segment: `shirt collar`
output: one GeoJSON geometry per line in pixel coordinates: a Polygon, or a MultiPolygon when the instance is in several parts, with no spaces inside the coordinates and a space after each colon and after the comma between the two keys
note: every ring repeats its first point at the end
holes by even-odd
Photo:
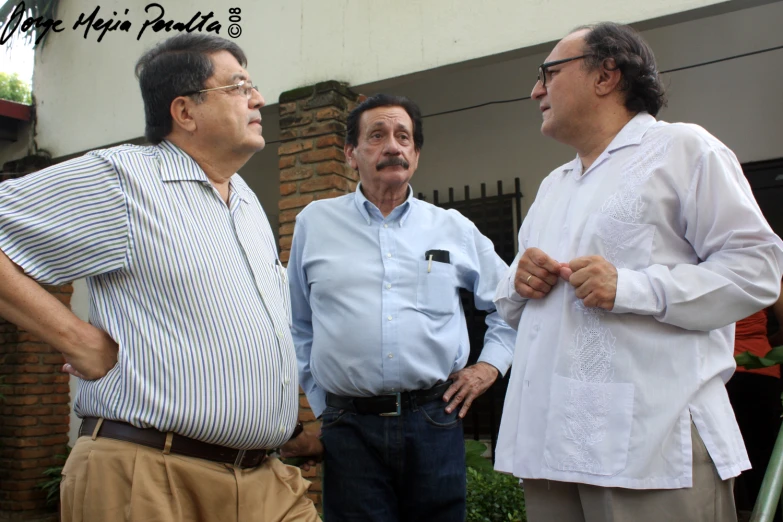
{"type": "Polygon", "coordinates": [[[404,225],[411,211],[413,200],[413,192],[412,187],[408,184],[408,197],[402,204],[398,206],[385,218],[377,207],[365,197],[361,189],[361,182],[358,182],[355,194],[355,203],[360,214],[368,225],[372,223],[373,218],[379,221],[385,220],[383,219],[398,220],[401,227],[404,225]]]}
{"type": "MultiPolygon", "coordinates": [[[[633,117],[618,133],[610,143],[602,154],[596,160],[592,165],[597,165],[601,160],[614,152],[622,148],[633,145],[639,145],[646,132],[656,123],[656,119],[647,112],[640,112],[633,117]]],[[[581,171],[581,160],[577,154],[576,158],[562,167],[562,172],[575,171],[581,171]]]]}
{"type": "MultiPolygon", "coordinates": [[[[203,170],[193,158],[184,151],[169,141],[165,139],[157,146],[161,177],[163,181],[198,181],[207,184],[211,183],[203,170]]],[[[235,183],[235,178],[233,175],[229,181],[230,190],[230,194],[236,194],[242,202],[248,202],[249,196],[245,191],[250,189],[245,187],[240,183],[235,183]]]]}
{"type": "Polygon", "coordinates": [[[650,127],[656,123],[656,119],[647,112],[640,112],[629,121],[614,138],[605,151],[610,153],[630,145],[639,145],[644,135],[650,127]]]}
{"type": "Polygon", "coordinates": [[[195,160],[181,149],[169,141],[163,140],[157,147],[159,154],[159,160],[161,167],[161,178],[165,181],[194,181],[209,182],[207,176],[195,160]]]}

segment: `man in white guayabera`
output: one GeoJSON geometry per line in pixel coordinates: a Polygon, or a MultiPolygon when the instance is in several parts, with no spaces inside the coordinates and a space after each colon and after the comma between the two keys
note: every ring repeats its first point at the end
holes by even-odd
{"type": "Polygon", "coordinates": [[[634,30],[611,22],[578,29],[559,42],[542,65],[532,94],[543,114],[542,133],[577,150],[576,159],[554,170],[544,181],[519,233],[520,252],[497,290],[495,301],[499,313],[519,332],[499,437],[495,468],[522,478],[530,521],[736,521],[732,492],[733,478],[750,465],[724,385],[734,370],[733,349],[734,322],[777,301],[783,245],[763,218],[733,152],[703,129],[691,124],[670,124],[654,119],[666,98],[651,49],[634,30]]]}

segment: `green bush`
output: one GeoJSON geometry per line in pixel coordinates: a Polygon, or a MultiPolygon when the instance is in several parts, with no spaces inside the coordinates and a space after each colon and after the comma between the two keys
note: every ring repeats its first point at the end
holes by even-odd
{"type": "Polygon", "coordinates": [[[467,507],[467,522],[526,522],[524,494],[517,478],[512,476],[495,472],[489,460],[480,455],[486,451],[486,445],[475,441],[466,441],[467,489],[466,503],[467,507]]]}
{"type": "Polygon", "coordinates": [[[56,504],[59,500],[60,484],[62,480],[62,471],[64,467],[64,464],[70,454],[71,448],[66,445],[66,453],[63,455],[56,455],[55,458],[63,460],[63,464],[46,469],[42,474],[46,479],[36,485],[46,493],[46,504],[56,504]]]}
{"type": "Polygon", "coordinates": [[[19,77],[17,73],[9,74],[4,72],[0,72],[0,99],[8,100],[28,105],[31,104],[31,89],[29,85],[19,77]]]}

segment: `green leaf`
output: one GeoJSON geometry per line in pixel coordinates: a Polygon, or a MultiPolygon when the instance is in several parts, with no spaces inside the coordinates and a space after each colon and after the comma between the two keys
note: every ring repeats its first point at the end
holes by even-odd
{"type": "Polygon", "coordinates": [[[490,460],[483,457],[470,454],[472,455],[466,455],[466,466],[475,470],[480,471],[489,472],[493,471],[493,466],[490,460]]]}
{"type": "Polygon", "coordinates": [[[469,467],[466,471],[467,479],[467,495],[466,500],[467,522],[522,522],[526,521],[524,493],[516,477],[491,471],[487,472],[480,472],[469,467]]]}
{"type": "Polygon", "coordinates": [[[780,346],[773,348],[763,357],[757,356],[747,351],[735,355],[735,359],[737,366],[746,368],[747,369],[755,369],[768,367],[783,363],[783,346],[780,346]]]}
{"type": "Polygon", "coordinates": [[[485,444],[475,440],[465,440],[465,447],[466,455],[469,454],[482,455],[487,450],[487,446],[485,444]]]}
{"type": "Polygon", "coordinates": [[[492,463],[486,458],[485,459],[482,455],[486,452],[487,448],[486,444],[473,440],[465,440],[465,455],[466,467],[481,471],[493,471],[492,463]]]}
{"type": "MultiPolygon", "coordinates": [[[[46,500],[47,504],[51,504],[56,503],[59,498],[60,485],[62,478],[62,472],[64,465],[59,466],[54,466],[43,471],[41,475],[52,478],[41,482],[36,486],[46,492],[46,500]]],[[[63,454],[56,455],[55,458],[66,460],[71,450],[70,446],[66,446],[66,454],[62,455],[63,454]]]]}

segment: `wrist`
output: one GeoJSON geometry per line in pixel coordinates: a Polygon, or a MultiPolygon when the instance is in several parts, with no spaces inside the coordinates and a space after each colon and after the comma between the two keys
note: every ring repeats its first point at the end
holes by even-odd
{"type": "Polygon", "coordinates": [[[481,364],[485,366],[490,374],[494,382],[500,375],[500,371],[493,365],[487,362],[483,361],[480,362],[476,364],[481,364]]]}
{"type": "Polygon", "coordinates": [[[73,315],[65,328],[64,334],[62,337],[62,343],[55,347],[62,353],[67,356],[72,356],[79,355],[86,347],[99,345],[100,341],[97,329],[88,323],[73,315]]]}
{"type": "Polygon", "coordinates": [[[293,440],[297,438],[302,432],[303,434],[304,428],[303,424],[301,421],[297,421],[297,423],[293,432],[289,440],[293,440]]]}

